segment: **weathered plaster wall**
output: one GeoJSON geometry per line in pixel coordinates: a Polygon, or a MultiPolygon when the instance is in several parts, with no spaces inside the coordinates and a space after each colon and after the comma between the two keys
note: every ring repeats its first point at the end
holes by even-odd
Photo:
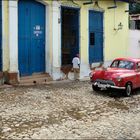
{"type": "Polygon", "coordinates": [[[9,17],[8,16],[8,9],[9,11],[8,7],[9,3],[8,5],[8,1],[2,1],[2,51],[3,67],[2,65],[3,71],[8,71],[9,69],[9,48],[8,33],[9,35],[8,21],[9,17]]]}
{"type": "MultiPolygon", "coordinates": [[[[113,59],[117,57],[123,57],[127,56],[128,42],[128,13],[127,13],[124,11],[128,9],[128,3],[118,2],[117,1],[117,6],[119,6],[115,9],[108,9],[109,6],[113,6],[114,4],[113,2],[109,1],[103,1],[99,2],[100,7],[103,8],[104,14],[104,21],[103,19],[104,25],[104,61],[108,63],[109,62],[113,59]],[[118,24],[121,22],[123,26],[123,29],[121,30],[114,30],[114,28],[118,28],[118,24]]],[[[96,10],[93,8],[93,4],[91,5],[85,5],[81,4],[84,2],[79,2],[80,6],[81,6],[80,15],[80,52],[82,64],[81,71],[81,78],[89,75],[87,75],[89,70],[88,61],[88,50],[89,40],[88,41],[89,34],[88,36],[89,30],[88,26],[89,24],[89,20],[88,18],[89,10],[96,10]]]]}
{"type": "Polygon", "coordinates": [[[114,10],[113,9],[107,10],[109,9],[106,9],[105,14],[105,32],[104,36],[105,42],[105,61],[111,60],[117,57],[123,57],[127,56],[128,42],[128,13],[127,13],[124,11],[128,9],[128,4],[126,3],[121,3],[117,2],[118,8],[114,10]],[[118,28],[118,24],[121,22],[123,26],[123,29],[121,30],[115,31],[114,28],[118,28]]]}
{"type": "MultiPolygon", "coordinates": [[[[3,42],[2,40],[3,44],[3,71],[8,71],[6,70],[13,72],[18,72],[18,0],[16,1],[3,1],[3,42]]],[[[48,51],[50,50],[52,50],[48,48],[52,45],[50,44],[51,36],[51,26],[48,25],[51,25],[51,12],[52,14],[51,8],[49,8],[52,3],[51,1],[44,1],[46,0],[40,2],[46,5],[46,17],[47,19],[46,24],[47,28],[46,33],[46,60],[48,63],[48,58],[50,58],[52,57],[47,54],[52,54],[48,51]]],[[[47,66],[46,71],[48,71],[50,70],[47,70],[48,66],[47,66]]],[[[46,65],[49,65],[47,62],[46,65]]]]}
{"type": "Polygon", "coordinates": [[[127,52],[129,57],[136,58],[140,58],[140,30],[129,30],[129,45],[128,52],[127,52]]]}
{"type": "MultiPolygon", "coordinates": [[[[108,1],[99,1],[99,5],[103,8],[104,12],[104,59],[105,61],[109,61],[117,57],[123,57],[127,55],[128,41],[128,13],[124,13],[126,12],[124,11],[128,9],[128,4],[126,3],[121,2],[117,2],[117,6],[119,6],[115,9],[107,9],[107,7],[112,6],[114,2],[108,1]],[[120,22],[123,24],[123,29],[117,31],[113,29],[117,27],[120,22]]],[[[62,74],[60,70],[61,64],[61,23],[60,25],[59,20],[61,17],[60,13],[61,11],[61,1],[51,1],[41,0],[43,1],[38,1],[46,5],[46,72],[48,72],[55,78],[53,79],[57,79],[62,76],[62,74]]],[[[88,16],[89,10],[93,9],[93,4],[89,5],[83,5],[83,1],[74,1],[79,4],[80,12],[80,36],[79,38],[80,42],[80,46],[81,68],[81,78],[85,77],[83,76],[88,76],[89,72],[88,51],[88,47],[89,42],[88,37],[89,29],[88,24],[88,16]]],[[[8,44],[10,38],[13,34],[14,36],[12,41],[17,43],[17,38],[14,39],[15,35],[14,35],[14,31],[12,30],[11,34],[9,37],[9,27],[13,27],[9,25],[9,23],[12,24],[16,21],[12,18],[11,23],[9,21],[9,1],[4,1],[3,4],[4,4],[3,9],[4,9],[3,36],[3,70],[7,70],[11,67],[13,67],[12,69],[18,72],[16,68],[14,69],[14,65],[9,65],[11,61],[15,60],[15,56],[16,58],[17,60],[17,54],[16,57],[13,52],[9,60],[9,53],[10,55],[9,48],[10,44],[8,44]]],[[[18,52],[18,47],[16,47],[16,51],[18,52]]],[[[15,29],[17,25],[14,24],[15,29]]],[[[18,63],[18,60],[14,62],[18,63]]],[[[18,32],[15,33],[18,35],[18,32]]],[[[18,10],[17,8],[15,11],[18,10]]],[[[17,68],[17,64],[16,65],[17,68]]]]}
{"type": "MultiPolygon", "coordinates": [[[[101,2],[99,2],[100,7],[102,7],[104,11],[104,51],[104,55],[105,61],[107,60],[111,60],[116,57],[125,56],[126,56],[126,52],[128,45],[128,13],[127,13],[124,11],[128,9],[128,5],[127,3],[117,2],[117,6],[119,6],[115,9],[108,9],[106,8],[113,5],[113,2],[107,1],[103,2],[102,0],[101,2]],[[118,24],[121,22],[123,26],[123,29],[121,30],[114,30],[114,28],[118,28],[118,24]]],[[[89,6],[87,6],[81,5],[81,16],[80,25],[81,31],[80,42],[82,50],[81,49],[81,54],[83,54],[84,62],[85,63],[87,63],[88,54],[87,50],[88,44],[88,11],[89,9],[93,9],[93,5],[89,6]]]]}

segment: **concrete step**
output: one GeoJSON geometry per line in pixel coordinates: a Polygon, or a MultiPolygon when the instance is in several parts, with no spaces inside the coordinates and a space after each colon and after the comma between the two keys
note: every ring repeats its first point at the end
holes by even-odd
{"type": "Polygon", "coordinates": [[[19,79],[23,80],[26,79],[39,78],[45,77],[49,77],[51,76],[47,73],[42,73],[38,74],[34,74],[30,76],[24,76],[19,79]]]}
{"type": "Polygon", "coordinates": [[[21,76],[19,85],[30,85],[39,84],[43,84],[54,80],[48,75],[50,74],[34,74],[36,75],[22,77],[21,76]]]}

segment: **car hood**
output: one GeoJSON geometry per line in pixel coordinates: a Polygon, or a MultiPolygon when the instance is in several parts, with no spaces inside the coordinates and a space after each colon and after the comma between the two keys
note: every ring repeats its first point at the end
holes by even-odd
{"type": "Polygon", "coordinates": [[[122,69],[118,68],[120,69],[116,68],[108,68],[104,70],[99,70],[95,71],[94,76],[96,79],[112,80],[114,78],[121,77],[123,77],[121,78],[130,76],[134,75],[134,71],[132,70],[122,69]]]}

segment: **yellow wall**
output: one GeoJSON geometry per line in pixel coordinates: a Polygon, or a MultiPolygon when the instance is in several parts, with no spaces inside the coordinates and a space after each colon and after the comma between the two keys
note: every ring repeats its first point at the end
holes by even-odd
{"type": "MultiPolygon", "coordinates": [[[[117,1],[117,6],[119,6],[115,9],[107,9],[107,7],[112,6],[113,6],[113,2],[109,1],[100,1],[99,4],[104,10],[104,58],[105,61],[115,59],[113,58],[120,57],[125,57],[126,55],[127,50],[128,46],[128,13],[124,13],[126,12],[124,11],[128,9],[128,3],[118,2],[117,1]],[[114,27],[117,28],[117,25],[121,22],[123,25],[123,29],[118,31],[114,31],[114,27]]],[[[88,25],[88,13],[90,9],[93,9],[93,4],[89,5],[83,5],[83,1],[74,1],[77,2],[80,6],[80,52],[82,59],[83,63],[88,64],[88,38],[88,30],[89,32],[88,25]]],[[[9,66],[9,58],[8,39],[8,1],[4,1],[4,35],[3,37],[5,42],[3,48],[3,71],[8,70],[9,66]]],[[[51,64],[52,62],[52,14],[52,2],[50,1],[43,0],[43,3],[47,3],[49,8],[49,40],[50,44],[49,45],[50,53],[48,54],[50,58],[51,64]]]]}
{"type": "MultiPolygon", "coordinates": [[[[121,2],[117,2],[117,6],[119,6],[115,9],[108,9],[109,6],[113,6],[114,4],[115,3],[108,1],[104,1],[106,2],[101,1],[99,4],[102,9],[103,7],[104,13],[104,54],[104,60],[107,61],[111,60],[117,57],[126,57],[127,53],[128,45],[128,13],[127,13],[124,11],[128,9],[128,4],[126,3],[121,2]],[[118,31],[114,30],[114,28],[117,28],[120,21],[123,25],[123,29],[118,31]]],[[[91,9],[93,9],[93,5],[88,5],[86,6],[81,4],[80,26],[81,30],[80,40],[81,48],[81,56],[84,60],[83,64],[84,63],[87,63],[88,59],[88,54],[87,50],[88,44],[88,11],[91,9]]]]}
{"type": "Polygon", "coordinates": [[[128,13],[127,13],[124,11],[128,9],[128,4],[119,2],[121,3],[117,3],[118,7],[117,9],[113,9],[107,10],[105,12],[105,16],[104,20],[105,24],[105,31],[104,35],[105,39],[105,50],[104,52],[105,56],[105,60],[110,60],[117,57],[125,57],[127,56],[128,42],[128,13]],[[123,25],[123,29],[121,30],[115,31],[114,28],[118,28],[118,24],[121,22],[123,25]]]}
{"type": "MultiPolygon", "coordinates": [[[[2,45],[3,43],[2,48],[3,46],[2,50],[3,64],[2,68],[3,66],[3,71],[9,71],[9,62],[10,64],[9,59],[9,1],[2,1],[3,5],[2,11],[3,15],[3,20],[2,18],[3,22],[2,20],[3,24],[3,25],[2,29],[3,27],[3,32],[2,36],[3,40],[2,38],[2,45]]],[[[45,4],[46,4],[50,7],[49,10],[50,26],[51,24],[51,6],[49,6],[53,3],[50,1],[43,0],[42,2],[45,4]]],[[[51,26],[50,27],[51,29],[51,26]]],[[[51,47],[50,48],[51,50],[51,47]]]]}
{"type": "Polygon", "coordinates": [[[2,50],[3,54],[3,71],[8,71],[9,69],[9,53],[8,44],[9,46],[8,41],[8,35],[9,31],[8,26],[8,1],[2,1],[3,3],[3,9],[4,9],[2,13],[3,13],[3,31],[2,42],[3,46],[2,50]]]}
{"type": "Polygon", "coordinates": [[[88,61],[88,52],[87,48],[89,43],[88,42],[88,33],[89,35],[88,30],[88,11],[86,7],[81,7],[80,16],[80,56],[82,61],[83,61],[82,63],[86,64],[90,63],[88,61]]]}

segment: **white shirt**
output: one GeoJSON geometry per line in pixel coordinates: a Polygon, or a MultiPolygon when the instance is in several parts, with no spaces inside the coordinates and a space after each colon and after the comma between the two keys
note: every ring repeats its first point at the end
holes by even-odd
{"type": "Polygon", "coordinates": [[[72,61],[73,64],[73,68],[79,68],[80,60],[78,57],[74,57],[72,61]]]}

